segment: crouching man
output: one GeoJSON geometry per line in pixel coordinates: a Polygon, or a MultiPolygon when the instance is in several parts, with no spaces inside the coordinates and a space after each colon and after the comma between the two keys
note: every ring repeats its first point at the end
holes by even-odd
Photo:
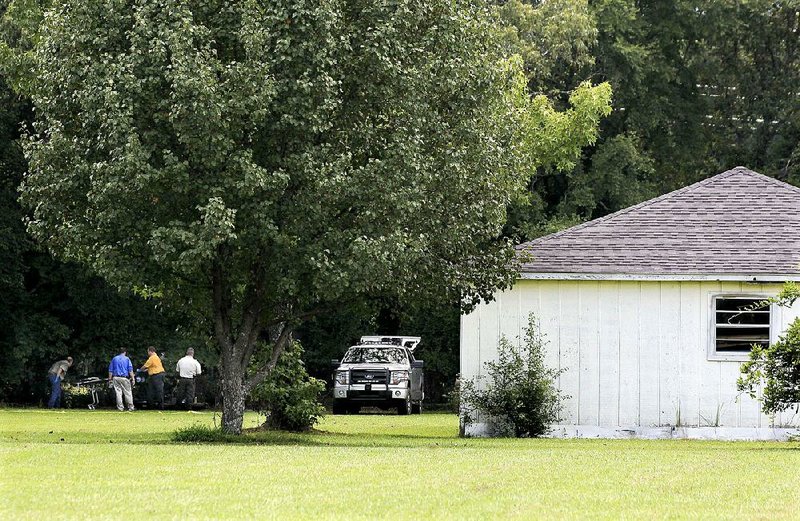
{"type": "Polygon", "coordinates": [[[61,404],[62,389],[61,384],[67,371],[72,365],[73,361],[72,357],[67,357],[66,359],[55,362],[50,368],[48,372],[48,380],[51,386],[51,394],[48,403],[48,408],[58,408],[61,404]]]}
{"type": "Polygon", "coordinates": [[[108,371],[108,380],[113,386],[116,396],[116,403],[118,411],[123,411],[123,397],[129,411],[134,411],[132,388],[135,382],[133,366],[131,361],[127,356],[127,349],[121,348],[119,354],[112,359],[108,371]]]}

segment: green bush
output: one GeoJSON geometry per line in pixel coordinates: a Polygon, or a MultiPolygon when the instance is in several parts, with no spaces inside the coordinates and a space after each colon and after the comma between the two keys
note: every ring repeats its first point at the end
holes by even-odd
{"type": "Polygon", "coordinates": [[[223,433],[221,429],[217,427],[212,427],[198,424],[179,429],[173,433],[172,440],[177,442],[194,443],[222,443],[236,441],[240,436],[230,435],[223,433]]]}
{"type": "Polygon", "coordinates": [[[309,376],[302,359],[303,349],[299,342],[292,342],[285,350],[276,367],[268,378],[251,392],[249,403],[252,408],[266,415],[265,427],[275,429],[294,431],[308,431],[315,425],[325,411],[319,400],[320,396],[326,388],[323,381],[309,376]]]}
{"type": "Polygon", "coordinates": [[[785,410],[800,401],[800,319],[795,319],[789,327],[785,334],[781,335],[778,341],[766,347],[759,345],[753,345],[750,355],[750,360],[742,365],[741,369],[742,375],[738,381],[738,389],[757,399],[759,389],[763,382],[763,411],[771,415],[785,410]]]}
{"type": "Polygon", "coordinates": [[[522,345],[516,347],[503,336],[500,341],[498,351],[498,360],[484,363],[486,375],[485,381],[473,380],[463,380],[460,384],[461,403],[465,423],[471,423],[479,418],[490,425],[490,434],[498,436],[534,437],[546,434],[549,425],[558,422],[563,396],[554,383],[563,371],[546,367],[544,361],[544,351],[547,344],[535,318],[531,313],[522,345]]]}

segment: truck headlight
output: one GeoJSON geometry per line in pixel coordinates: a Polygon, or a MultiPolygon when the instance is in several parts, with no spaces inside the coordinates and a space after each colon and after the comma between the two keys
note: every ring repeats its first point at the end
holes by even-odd
{"type": "Polygon", "coordinates": [[[409,381],[409,372],[404,370],[402,371],[391,371],[390,376],[390,384],[395,385],[405,381],[409,381]]]}
{"type": "Polygon", "coordinates": [[[347,370],[343,370],[341,371],[337,371],[336,376],[336,383],[343,385],[345,385],[349,384],[349,371],[347,370]]]}

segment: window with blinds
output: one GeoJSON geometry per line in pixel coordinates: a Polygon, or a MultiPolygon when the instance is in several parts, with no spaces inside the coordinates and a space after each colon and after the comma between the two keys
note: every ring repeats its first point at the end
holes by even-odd
{"type": "Polygon", "coordinates": [[[715,354],[723,355],[732,354],[748,355],[754,344],[768,346],[770,339],[771,313],[771,306],[763,303],[766,297],[760,296],[718,296],[713,299],[714,326],[713,330],[715,354]]]}

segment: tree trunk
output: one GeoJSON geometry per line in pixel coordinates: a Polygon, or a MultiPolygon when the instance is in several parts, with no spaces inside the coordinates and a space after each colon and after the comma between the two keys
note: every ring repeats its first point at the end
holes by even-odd
{"type": "MultiPolygon", "coordinates": [[[[250,346],[237,347],[237,343],[233,341],[231,318],[232,305],[230,284],[224,266],[225,251],[221,248],[212,269],[213,311],[215,335],[220,349],[222,365],[222,379],[221,383],[222,397],[222,431],[229,434],[241,434],[247,392],[245,388],[245,376],[248,360],[242,361],[238,355],[242,348],[246,349],[250,346]]],[[[244,331],[243,339],[249,339],[251,331],[244,331]]]]}
{"type": "Polygon", "coordinates": [[[242,317],[238,328],[234,328],[231,319],[233,306],[229,281],[221,260],[224,256],[224,252],[220,251],[212,269],[213,311],[215,336],[220,348],[222,363],[222,429],[224,433],[240,435],[242,431],[245,401],[250,391],[264,380],[274,368],[287,343],[291,338],[291,328],[286,324],[282,325],[280,334],[275,342],[271,359],[266,365],[253,375],[247,376],[248,368],[262,329],[262,305],[264,290],[263,270],[259,266],[253,267],[251,280],[247,284],[246,296],[241,304],[242,317]]]}
{"type": "Polygon", "coordinates": [[[244,382],[244,371],[234,362],[223,355],[222,382],[222,431],[229,434],[241,434],[242,430],[245,405],[246,392],[244,382]]]}

